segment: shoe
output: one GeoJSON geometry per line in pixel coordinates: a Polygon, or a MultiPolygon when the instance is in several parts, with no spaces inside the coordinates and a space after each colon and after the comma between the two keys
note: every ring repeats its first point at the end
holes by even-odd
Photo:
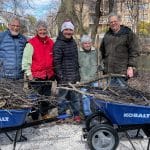
{"type": "Polygon", "coordinates": [[[81,121],[81,117],[80,116],[76,116],[75,115],[74,120],[76,123],[80,123],[81,121]]]}
{"type": "Polygon", "coordinates": [[[42,120],[53,118],[53,116],[48,114],[46,114],[42,116],[42,120]]]}

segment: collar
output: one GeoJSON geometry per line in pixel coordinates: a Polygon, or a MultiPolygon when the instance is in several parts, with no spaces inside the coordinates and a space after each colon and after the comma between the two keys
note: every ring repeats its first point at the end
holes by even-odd
{"type": "Polygon", "coordinates": [[[42,38],[37,35],[37,37],[42,43],[46,43],[48,41],[48,37],[47,36],[43,38],[42,38]]]}
{"type": "MultiPolygon", "coordinates": [[[[96,50],[95,47],[92,46],[91,49],[91,51],[95,51],[96,50]]],[[[83,51],[85,50],[81,47],[80,46],[79,51],[83,51]]],[[[89,50],[89,52],[90,52],[90,51],[89,50]]]]}

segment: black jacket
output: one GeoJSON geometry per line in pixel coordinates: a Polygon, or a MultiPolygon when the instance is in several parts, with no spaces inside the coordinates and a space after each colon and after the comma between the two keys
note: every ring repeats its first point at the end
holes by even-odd
{"type": "Polygon", "coordinates": [[[77,45],[74,39],[73,38],[69,39],[67,39],[63,36],[62,31],[57,38],[57,39],[54,45],[54,64],[56,76],[58,80],[59,83],[67,83],[69,82],[74,83],[80,80],[79,70],[78,55],[77,45]]]}
{"type": "Polygon", "coordinates": [[[125,26],[121,26],[121,28],[119,32],[115,33],[110,29],[109,30],[105,35],[102,42],[100,49],[100,50],[102,54],[102,58],[104,63],[105,73],[113,73],[126,74],[127,68],[130,67],[137,67],[137,58],[139,55],[139,45],[137,37],[131,30],[131,29],[125,26]]]}

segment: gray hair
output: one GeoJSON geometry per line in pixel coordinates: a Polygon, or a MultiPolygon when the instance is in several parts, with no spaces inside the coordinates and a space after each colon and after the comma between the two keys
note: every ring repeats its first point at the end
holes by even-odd
{"type": "Polygon", "coordinates": [[[121,16],[116,14],[116,13],[113,12],[109,14],[108,17],[108,23],[110,19],[110,18],[114,16],[117,17],[118,20],[121,21],[121,16]]]}
{"type": "Polygon", "coordinates": [[[83,35],[81,38],[81,43],[88,42],[92,42],[92,40],[90,36],[88,35],[83,35]]]}
{"type": "Polygon", "coordinates": [[[19,17],[14,16],[12,17],[11,17],[8,24],[10,24],[15,21],[18,21],[20,25],[21,23],[21,21],[19,17]]]}
{"type": "Polygon", "coordinates": [[[38,27],[43,27],[47,29],[47,25],[45,21],[39,20],[36,24],[36,30],[40,28],[38,27]]]}

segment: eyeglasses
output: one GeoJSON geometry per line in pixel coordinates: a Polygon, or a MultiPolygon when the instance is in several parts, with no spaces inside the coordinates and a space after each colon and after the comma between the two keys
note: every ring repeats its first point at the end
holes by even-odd
{"type": "Polygon", "coordinates": [[[19,25],[13,25],[11,24],[12,27],[16,27],[19,28],[21,26],[19,25]]]}
{"type": "Polygon", "coordinates": [[[118,21],[110,21],[109,24],[118,23],[118,21]]]}

